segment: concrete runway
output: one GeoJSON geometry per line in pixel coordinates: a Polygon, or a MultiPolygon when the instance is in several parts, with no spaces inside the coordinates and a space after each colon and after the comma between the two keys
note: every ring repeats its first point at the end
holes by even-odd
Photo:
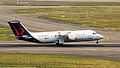
{"type": "MultiPolygon", "coordinates": [[[[120,32],[118,31],[107,30],[105,29],[91,27],[85,26],[74,24],[62,22],[60,22],[52,20],[40,18],[37,18],[37,16],[29,14],[30,15],[18,14],[17,14],[12,10],[16,9],[20,9],[37,8],[64,8],[75,7],[75,6],[65,6],[67,7],[61,6],[42,6],[0,6],[0,25],[8,26],[8,23],[6,22],[13,20],[20,20],[25,26],[28,30],[33,31],[48,31],[65,30],[75,30],[88,29],[93,30],[100,34],[105,35],[103,36],[107,37],[107,38],[100,41],[100,45],[96,45],[95,42],[79,42],[69,43],[65,43],[65,46],[55,46],[55,44],[39,44],[31,43],[20,41],[1,41],[0,44],[0,52],[5,53],[31,53],[48,54],[67,55],[79,56],[88,57],[92,57],[106,59],[115,60],[120,61],[120,32]]],[[[112,6],[115,7],[120,8],[120,6],[112,6]]],[[[77,6],[76,7],[80,7],[81,6],[77,6]]],[[[88,7],[90,7],[89,5],[88,7]]]]}

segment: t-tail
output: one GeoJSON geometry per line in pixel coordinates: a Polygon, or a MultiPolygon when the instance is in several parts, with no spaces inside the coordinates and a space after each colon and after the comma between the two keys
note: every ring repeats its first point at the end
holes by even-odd
{"type": "Polygon", "coordinates": [[[11,28],[17,39],[22,40],[24,40],[34,42],[40,42],[38,41],[34,38],[32,36],[28,30],[22,25],[23,24],[19,22],[21,21],[10,21],[8,22],[11,28]]]}

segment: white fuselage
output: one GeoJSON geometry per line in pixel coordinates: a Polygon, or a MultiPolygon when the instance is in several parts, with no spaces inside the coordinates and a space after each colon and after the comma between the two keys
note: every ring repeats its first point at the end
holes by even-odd
{"type": "Polygon", "coordinates": [[[18,40],[23,40],[31,42],[42,43],[56,43],[56,45],[61,45],[65,43],[63,42],[71,42],[86,41],[92,41],[97,40],[96,44],[97,42],[98,44],[98,40],[102,39],[105,37],[101,35],[96,33],[95,31],[89,30],[83,30],[69,31],[60,31],[46,32],[30,32],[22,25],[23,24],[19,22],[21,21],[9,21],[8,23],[10,26],[13,32],[18,40]]]}
{"type": "Polygon", "coordinates": [[[30,33],[35,39],[36,39],[43,43],[55,43],[58,39],[62,42],[60,43],[69,42],[84,41],[90,41],[99,40],[104,38],[105,37],[101,35],[96,33],[95,31],[89,30],[78,30],[74,31],[58,31],[48,32],[44,32],[32,33],[34,32],[30,33]]]}

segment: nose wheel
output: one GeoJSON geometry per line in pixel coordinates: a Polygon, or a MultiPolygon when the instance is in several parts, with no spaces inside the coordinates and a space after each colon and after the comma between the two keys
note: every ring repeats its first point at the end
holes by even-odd
{"type": "Polygon", "coordinates": [[[99,44],[99,41],[97,39],[96,44],[99,44]]]}

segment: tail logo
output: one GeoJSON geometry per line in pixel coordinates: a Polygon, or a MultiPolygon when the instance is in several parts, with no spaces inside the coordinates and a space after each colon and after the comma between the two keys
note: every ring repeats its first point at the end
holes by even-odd
{"type": "Polygon", "coordinates": [[[22,34],[21,35],[24,33],[24,29],[20,28],[18,29],[22,31],[18,34],[22,34]]]}
{"type": "Polygon", "coordinates": [[[12,23],[13,28],[14,28],[17,35],[22,35],[24,33],[24,29],[20,28],[19,29],[18,27],[19,31],[21,31],[20,34],[13,24],[12,23]]]}

